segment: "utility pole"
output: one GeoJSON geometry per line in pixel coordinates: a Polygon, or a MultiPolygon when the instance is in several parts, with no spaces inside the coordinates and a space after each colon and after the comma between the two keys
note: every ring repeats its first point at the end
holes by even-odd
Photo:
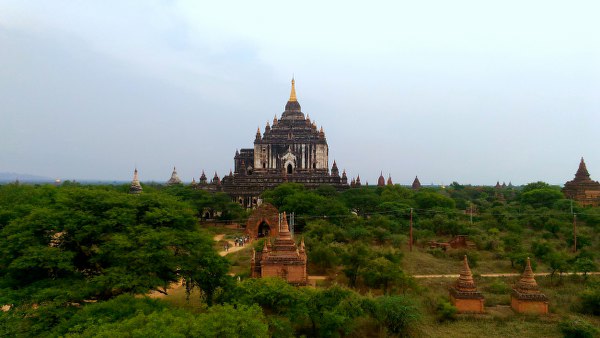
{"type": "Polygon", "coordinates": [[[570,210],[573,215],[573,201],[571,198],[570,203],[570,210]]]}
{"type": "Polygon", "coordinates": [[[573,224],[574,242],[574,246],[573,251],[576,252],[577,252],[577,235],[576,218],[576,214],[573,214],[573,224]]]}
{"type": "Polygon", "coordinates": [[[293,238],[294,235],[295,219],[295,214],[293,211],[290,216],[290,231],[293,238]]]}
{"type": "Polygon", "coordinates": [[[409,240],[409,251],[412,252],[413,240],[413,208],[411,208],[410,211],[410,221],[409,240]]]}

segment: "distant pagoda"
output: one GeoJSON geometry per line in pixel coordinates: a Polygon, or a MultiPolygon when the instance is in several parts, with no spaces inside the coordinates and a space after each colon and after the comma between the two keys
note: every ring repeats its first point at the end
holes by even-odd
{"type": "Polygon", "coordinates": [[[538,285],[534,277],[530,262],[530,258],[528,256],[526,263],[526,267],[520,279],[512,290],[511,297],[511,306],[515,312],[521,313],[540,314],[548,314],[548,299],[544,294],[540,292],[538,285]]]}
{"type": "Polygon", "coordinates": [[[417,176],[416,176],[412,184],[412,189],[415,190],[419,190],[421,188],[421,184],[417,176]]]}
{"type": "Polygon", "coordinates": [[[173,185],[182,184],[182,182],[180,178],[179,179],[175,166],[174,168],[171,177],[167,182],[166,184],[170,186],[173,185]]]}
{"type": "Polygon", "coordinates": [[[134,173],[133,179],[131,183],[129,193],[132,194],[138,194],[142,192],[142,187],[139,181],[137,168],[135,168],[134,173]]]}
{"type": "Polygon", "coordinates": [[[585,206],[600,206],[600,183],[591,179],[585,163],[583,157],[582,157],[577,171],[573,180],[566,182],[562,190],[566,197],[574,200],[585,206]]]}
{"type": "Polygon", "coordinates": [[[381,172],[379,177],[378,180],[377,186],[381,187],[385,186],[386,181],[385,180],[384,176],[383,176],[382,172],[381,172]]]}
{"type": "Polygon", "coordinates": [[[454,284],[449,290],[451,301],[460,313],[484,313],[484,296],[477,290],[468,262],[466,254],[463,260],[463,266],[460,272],[460,276],[454,284]]]}

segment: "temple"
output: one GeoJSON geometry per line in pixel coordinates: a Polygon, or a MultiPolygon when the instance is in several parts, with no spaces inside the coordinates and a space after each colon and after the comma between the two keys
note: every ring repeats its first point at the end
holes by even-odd
{"type": "Polygon", "coordinates": [[[178,176],[177,171],[176,173],[176,168],[174,167],[171,177],[167,182],[166,184],[170,186],[170,185],[174,185],[181,184],[182,182],[178,176]]]}
{"type": "Polygon", "coordinates": [[[521,313],[538,314],[548,314],[548,298],[540,292],[532,270],[529,257],[528,256],[525,269],[520,279],[513,289],[511,296],[511,306],[515,312],[521,313]]]}
{"type": "Polygon", "coordinates": [[[314,188],[326,184],[334,186],[338,191],[348,188],[347,179],[345,173],[340,177],[339,170],[335,161],[329,171],[329,149],[323,128],[318,129],[316,123],[303,113],[296,96],[294,78],[292,80],[290,97],[280,118],[274,117],[272,125],[267,122],[263,133],[259,128],[256,133],[253,148],[246,148],[236,152],[234,158],[234,171],[225,176],[219,184],[214,180],[210,185],[201,179],[198,186],[202,189],[227,192],[232,198],[246,208],[253,208],[257,206],[259,197],[262,192],[285,182],[294,182],[302,184],[308,188],[314,188]]]}
{"type": "Polygon", "coordinates": [[[415,190],[419,190],[421,188],[421,184],[417,176],[416,176],[412,184],[412,189],[415,190]]]}
{"type": "Polygon", "coordinates": [[[465,254],[463,261],[463,266],[460,272],[459,278],[449,290],[451,302],[457,309],[458,313],[484,313],[484,296],[478,291],[474,282],[470,268],[468,264],[467,256],[465,254]]]}
{"type": "Polygon", "coordinates": [[[585,206],[600,206],[600,183],[591,179],[585,163],[583,157],[582,157],[577,171],[573,180],[566,182],[562,190],[566,197],[576,201],[585,206]]]}
{"type": "Polygon", "coordinates": [[[379,178],[378,179],[377,187],[381,187],[385,186],[386,182],[384,177],[382,173],[381,171],[379,178]]]}
{"type": "Polygon", "coordinates": [[[138,194],[142,192],[142,188],[138,177],[138,171],[136,167],[134,171],[134,176],[130,186],[129,194],[138,194]]]}
{"type": "Polygon", "coordinates": [[[253,278],[274,277],[279,277],[294,285],[306,285],[308,281],[308,277],[306,268],[307,262],[307,256],[303,238],[298,248],[291,235],[287,221],[286,214],[284,213],[279,226],[280,228],[272,244],[269,237],[266,239],[262,251],[253,251],[251,262],[251,275],[253,278]]]}
{"type": "Polygon", "coordinates": [[[387,183],[382,173],[381,171],[378,181],[377,186],[379,187],[383,187],[387,184],[388,186],[392,186],[393,184],[391,177],[391,176],[389,173],[388,176],[387,183]]]}

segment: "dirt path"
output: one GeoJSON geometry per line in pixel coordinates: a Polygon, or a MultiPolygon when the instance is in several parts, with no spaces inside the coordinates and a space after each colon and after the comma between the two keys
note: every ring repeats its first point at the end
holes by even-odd
{"type": "MultiPolygon", "coordinates": [[[[438,274],[434,275],[413,275],[414,278],[457,278],[460,276],[457,274],[438,274]]],[[[481,274],[480,277],[517,277],[522,274],[516,273],[492,273],[490,274],[481,274]]],[[[583,273],[579,272],[576,273],[571,272],[561,274],[563,275],[583,275],[583,273]]],[[[535,273],[534,276],[548,276],[552,273],[535,273]]],[[[600,275],[600,272],[589,272],[588,275],[600,275]]],[[[558,276],[560,274],[555,274],[558,276]]]]}
{"type": "MultiPolygon", "coordinates": [[[[227,241],[229,244],[229,248],[227,251],[223,250],[219,251],[219,256],[224,256],[231,253],[239,251],[243,249],[249,245],[250,243],[245,244],[247,245],[241,246],[235,246],[235,245],[234,241],[228,240],[227,241]]],[[[218,242],[223,240],[225,236],[224,234],[217,234],[219,235],[215,235],[213,239],[218,242]]]]}

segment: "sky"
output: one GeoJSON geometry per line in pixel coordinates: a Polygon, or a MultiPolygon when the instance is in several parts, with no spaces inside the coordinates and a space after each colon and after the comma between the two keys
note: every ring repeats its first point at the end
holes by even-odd
{"type": "Polygon", "coordinates": [[[293,75],[301,108],[325,130],[331,158],[352,177],[360,174],[361,181],[375,184],[380,172],[391,176],[395,183],[410,184],[417,174],[422,183],[494,185],[496,181],[521,184],[540,180],[559,185],[572,178],[583,155],[593,179],[600,180],[600,26],[598,1],[300,1],[191,1],[163,0],[123,1],[1,0],[0,5],[0,172],[15,172],[65,179],[131,180],[134,167],[138,167],[141,181],[167,181],[174,165],[182,179],[188,182],[205,170],[211,178],[215,171],[222,176],[231,170],[236,149],[252,147],[256,129],[283,112],[293,75]]]}

